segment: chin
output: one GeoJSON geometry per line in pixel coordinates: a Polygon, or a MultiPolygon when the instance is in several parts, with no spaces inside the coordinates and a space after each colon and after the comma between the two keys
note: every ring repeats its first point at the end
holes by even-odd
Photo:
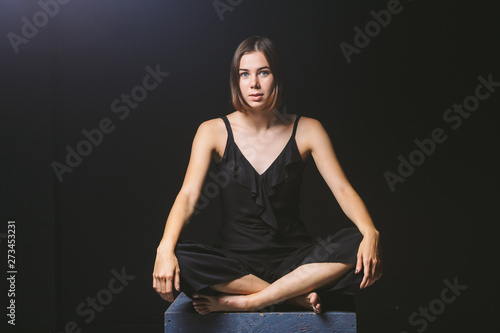
{"type": "Polygon", "coordinates": [[[247,101],[248,105],[252,106],[253,107],[260,107],[264,105],[267,101],[268,100],[255,101],[249,100],[251,101],[247,101]]]}

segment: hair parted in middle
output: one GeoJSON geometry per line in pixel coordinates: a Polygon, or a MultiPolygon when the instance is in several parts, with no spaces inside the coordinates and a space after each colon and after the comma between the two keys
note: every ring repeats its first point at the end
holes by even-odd
{"type": "Polygon", "coordinates": [[[241,42],[235,52],[231,63],[230,74],[230,82],[232,101],[233,106],[239,111],[244,112],[253,108],[247,104],[242,96],[239,85],[240,76],[239,73],[239,67],[242,56],[249,53],[258,52],[262,52],[269,64],[273,77],[273,89],[271,95],[267,100],[263,106],[264,109],[275,108],[281,112],[285,102],[285,87],[283,77],[283,66],[276,47],[274,43],[269,38],[258,36],[254,36],[248,38],[241,42]]]}

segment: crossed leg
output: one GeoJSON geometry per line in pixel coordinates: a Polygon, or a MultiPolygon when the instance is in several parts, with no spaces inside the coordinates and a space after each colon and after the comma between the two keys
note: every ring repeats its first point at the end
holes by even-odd
{"type": "MultiPolygon", "coordinates": [[[[226,283],[222,283],[209,287],[212,289],[224,293],[229,294],[246,295],[258,292],[271,285],[269,283],[252,274],[247,275],[226,283]]],[[[284,301],[286,303],[302,307],[308,309],[312,309],[316,312],[321,312],[319,295],[315,292],[307,292],[302,295],[290,298],[284,301]]]]}
{"type": "Polygon", "coordinates": [[[222,292],[219,296],[198,295],[193,302],[195,309],[201,314],[218,311],[254,311],[278,303],[286,301],[305,306],[311,306],[317,312],[321,312],[321,305],[318,295],[313,291],[319,288],[332,285],[338,282],[342,276],[355,266],[354,265],[341,263],[308,263],[300,266],[291,272],[270,284],[252,275],[247,275],[243,277],[232,281],[211,286],[212,289],[222,292]]]}

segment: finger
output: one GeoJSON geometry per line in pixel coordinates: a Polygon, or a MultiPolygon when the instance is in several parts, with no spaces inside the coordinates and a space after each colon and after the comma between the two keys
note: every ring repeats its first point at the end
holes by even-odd
{"type": "Polygon", "coordinates": [[[371,278],[373,279],[377,276],[376,272],[377,273],[378,266],[379,264],[379,260],[376,258],[375,258],[372,263],[371,272],[371,278]]]}
{"type": "Polygon", "coordinates": [[[363,276],[362,283],[361,281],[360,287],[361,289],[365,288],[368,281],[369,275],[368,277],[367,270],[367,265],[364,265],[363,276]]]}
{"type": "Polygon", "coordinates": [[[166,294],[164,293],[160,293],[161,298],[165,300],[165,301],[169,301],[169,300],[166,294]]]}
{"type": "Polygon", "coordinates": [[[168,298],[166,292],[166,287],[165,280],[163,279],[158,279],[158,285],[160,286],[157,291],[159,294],[164,300],[168,301],[168,298]]]}
{"type": "Polygon", "coordinates": [[[175,272],[175,282],[174,280],[175,285],[175,289],[178,291],[180,291],[180,269],[177,269],[175,272]]]}
{"type": "Polygon", "coordinates": [[[362,269],[362,257],[360,256],[358,256],[357,261],[355,272],[355,274],[359,273],[362,269]]]}
{"type": "Polygon", "coordinates": [[[364,262],[364,277],[362,283],[362,288],[368,287],[367,286],[367,284],[371,278],[370,271],[371,273],[370,261],[366,260],[366,262],[364,262]]]}
{"type": "Polygon", "coordinates": [[[156,292],[161,295],[162,291],[161,286],[161,280],[158,278],[154,278],[153,282],[153,286],[156,292]]]}
{"type": "Polygon", "coordinates": [[[363,289],[365,286],[367,281],[367,277],[365,276],[364,276],[360,284],[360,289],[363,289]]]}
{"type": "Polygon", "coordinates": [[[166,282],[165,277],[159,277],[159,283],[160,293],[165,293],[166,291],[166,282]]]}
{"type": "Polygon", "coordinates": [[[368,285],[371,285],[380,279],[380,276],[381,278],[383,268],[382,267],[382,263],[380,259],[381,258],[378,258],[374,260],[372,277],[371,278],[372,280],[370,284],[368,285]]]}
{"type": "Polygon", "coordinates": [[[172,287],[173,281],[172,276],[168,276],[166,279],[165,293],[167,297],[167,300],[171,302],[172,300],[172,287]]]}

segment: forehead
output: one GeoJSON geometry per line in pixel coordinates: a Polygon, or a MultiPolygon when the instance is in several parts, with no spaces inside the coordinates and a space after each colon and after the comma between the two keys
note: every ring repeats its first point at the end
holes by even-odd
{"type": "Polygon", "coordinates": [[[265,53],[263,53],[259,51],[255,51],[257,52],[248,53],[242,56],[242,57],[240,61],[240,69],[255,69],[267,66],[269,67],[269,64],[264,54],[265,53]]]}

